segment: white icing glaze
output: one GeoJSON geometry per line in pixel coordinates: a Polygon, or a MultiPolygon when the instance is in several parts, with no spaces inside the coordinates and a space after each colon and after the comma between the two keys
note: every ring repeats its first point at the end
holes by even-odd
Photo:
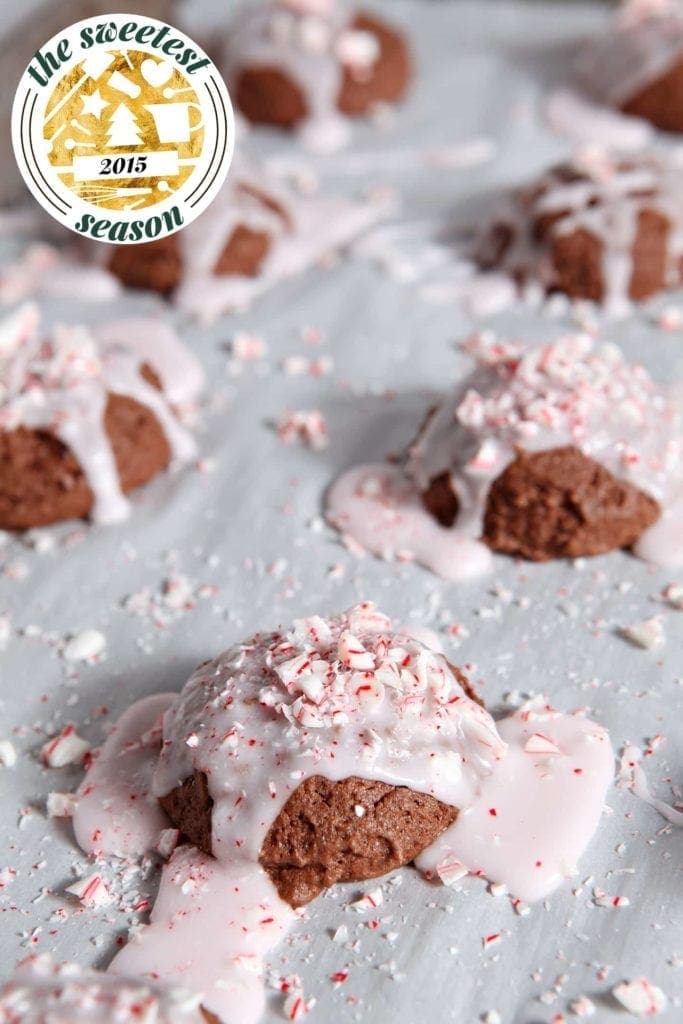
{"type": "Polygon", "coordinates": [[[665,286],[674,287],[681,282],[683,253],[683,195],[680,184],[683,167],[683,154],[674,150],[667,154],[635,156],[625,161],[613,160],[601,149],[588,149],[562,168],[553,168],[526,188],[509,196],[492,219],[495,232],[485,231],[480,241],[479,259],[496,264],[516,278],[539,281],[548,291],[558,286],[547,240],[538,240],[536,229],[538,219],[547,214],[557,218],[549,230],[549,239],[579,231],[589,232],[601,245],[601,273],[603,284],[603,305],[608,313],[621,317],[631,309],[630,286],[635,267],[633,249],[637,234],[639,214],[646,210],[663,214],[671,224],[665,244],[667,260],[665,286]],[[496,257],[496,225],[511,229],[511,243],[500,259],[496,257]],[[578,178],[568,182],[562,177],[565,169],[578,178]]]}
{"type": "MultiPolygon", "coordinates": [[[[504,837],[500,859],[522,862],[501,876],[512,884],[525,885],[527,863],[539,848],[549,853],[540,896],[561,883],[565,860],[578,858],[593,831],[611,773],[610,744],[603,730],[581,718],[566,718],[534,705],[502,725],[510,750],[487,712],[467,696],[446,661],[408,633],[396,632],[391,621],[368,602],[333,620],[316,616],[296,622],[290,631],[257,635],[199,668],[164,715],[162,747],[156,723],[169,695],[148,698],[131,707],[112,733],[83,784],[75,818],[77,833],[88,851],[131,855],[155,844],[160,818],[143,795],[151,777],[153,795],[164,795],[195,772],[205,772],[212,800],[212,859],[187,846],[177,848],[165,868],[150,924],[137,929],[110,969],[116,974],[162,977],[199,993],[203,1005],[227,1024],[254,1024],[264,1008],[263,977],[268,955],[298,915],[281,900],[257,860],[269,827],[300,781],[314,774],[337,780],[353,775],[400,785],[431,794],[461,810],[465,840],[478,843],[466,822],[476,823],[479,806],[496,795],[504,837]],[[572,779],[574,804],[555,855],[550,850],[562,805],[550,810],[541,779],[549,777],[548,756],[516,750],[528,734],[536,741],[541,718],[544,751],[550,734],[564,753],[556,756],[554,795],[565,795],[563,771],[568,763],[585,771],[586,780],[572,779]],[[525,806],[539,828],[531,830],[519,811],[525,806]]],[[[498,878],[498,860],[492,860],[492,877],[498,878]]]]}
{"type": "Polygon", "coordinates": [[[231,23],[224,49],[224,63],[227,80],[233,87],[243,69],[270,68],[280,71],[296,84],[303,94],[307,115],[297,130],[304,145],[313,150],[327,152],[339,149],[347,142],[350,134],[348,120],[336,109],[345,65],[360,76],[367,75],[379,54],[378,41],[371,32],[352,30],[349,8],[342,0],[330,0],[324,3],[303,2],[299,0],[264,0],[266,2],[246,3],[231,23]]]}
{"type": "Polygon", "coordinates": [[[492,569],[493,555],[484,544],[460,531],[443,528],[424,508],[420,495],[401,467],[377,464],[353,468],[342,475],[330,488],[327,499],[327,519],[343,534],[348,535],[366,550],[390,561],[415,561],[445,579],[459,581],[483,575],[492,569]]]}
{"type": "Polygon", "coordinates": [[[461,812],[458,817],[415,862],[423,871],[436,875],[439,867],[454,859],[491,882],[504,884],[512,895],[525,901],[541,900],[577,871],[577,862],[598,826],[606,792],[614,773],[614,757],[608,734],[603,728],[582,717],[562,715],[534,701],[498,724],[499,732],[509,747],[505,758],[483,782],[477,800],[461,812]]]}
{"type": "Polygon", "coordinates": [[[614,106],[624,105],[650,84],[673,68],[683,56],[683,6],[679,0],[633,0],[616,13],[606,32],[589,42],[580,53],[577,63],[577,74],[582,83],[601,101],[614,106]]]}
{"type": "Polygon", "coordinates": [[[477,372],[434,409],[410,449],[405,467],[365,466],[348,471],[329,489],[327,514],[333,524],[365,548],[388,559],[414,559],[448,579],[464,579],[491,568],[491,554],[480,542],[487,496],[492,483],[514,459],[517,447],[536,452],[572,444],[613,473],[653,496],[662,506],[661,518],[644,533],[633,549],[640,557],[668,567],[683,564],[683,415],[680,402],[652,380],[642,366],[629,363],[615,345],[595,343],[588,335],[569,335],[542,347],[529,348],[516,343],[502,343],[489,334],[473,336],[464,346],[480,363],[477,372]],[[460,505],[454,527],[444,530],[421,506],[421,496],[433,479],[447,472],[460,505]]]}
{"type": "Polygon", "coordinates": [[[86,969],[71,963],[55,963],[46,955],[28,957],[18,968],[13,978],[0,989],[0,1021],[8,1024],[99,1024],[205,1024],[197,995],[175,988],[169,988],[132,978],[117,978],[105,973],[86,969]]]}
{"type": "Polygon", "coordinates": [[[305,271],[336,249],[342,247],[376,221],[383,212],[380,206],[364,202],[355,202],[336,196],[297,194],[279,178],[256,166],[243,164],[234,169],[210,210],[179,234],[185,273],[173,299],[180,308],[208,323],[225,311],[246,309],[256,297],[279,282],[305,271]],[[214,269],[233,231],[240,226],[269,235],[269,249],[256,275],[252,277],[215,274],[214,269]]]}
{"type": "Polygon", "coordinates": [[[184,462],[196,455],[195,441],[176,419],[166,399],[178,405],[195,400],[204,379],[198,362],[182,345],[171,329],[155,319],[123,321],[91,330],[81,326],[56,326],[48,338],[42,333],[39,309],[26,303],[0,323],[0,429],[11,430],[21,427],[49,430],[70,448],[85,473],[94,496],[92,518],[99,523],[117,522],[127,516],[130,504],[122,493],[111,445],[103,424],[108,392],[125,395],[150,408],[166,434],[174,459],[184,462]],[[139,371],[146,361],[169,388],[168,397],[146,382],[139,371]]]}

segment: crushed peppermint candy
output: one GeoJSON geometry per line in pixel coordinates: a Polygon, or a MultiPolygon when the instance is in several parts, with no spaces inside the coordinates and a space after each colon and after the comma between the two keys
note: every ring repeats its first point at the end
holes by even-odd
{"type": "Polygon", "coordinates": [[[356,912],[361,913],[371,909],[374,909],[382,904],[384,899],[381,887],[377,887],[367,893],[350,904],[351,909],[355,910],[356,912]]]}
{"type": "Polygon", "coordinates": [[[646,650],[655,650],[665,645],[666,637],[663,622],[657,615],[648,619],[639,621],[626,626],[622,627],[621,632],[624,637],[636,646],[646,650]]]}
{"type": "Polygon", "coordinates": [[[65,888],[66,892],[77,897],[86,908],[94,908],[109,905],[112,901],[112,896],[102,877],[98,874],[93,874],[65,888]]]}
{"type": "Polygon", "coordinates": [[[321,450],[328,446],[329,437],[326,419],[319,410],[300,410],[286,413],[276,422],[276,431],[281,441],[286,444],[291,444],[298,442],[313,450],[321,450]]]}
{"type": "Polygon", "coordinates": [[[77,797],[74,793],[52,792],[48,794],[46,805],[47,813],[49,818],[68,818],[72,817],[77,803],[77,797]]]}
{"type": "Polygon", "coordinates": [[[444,861],[437,866],[436,872],[443,885],[450,886],[461,880],[468,875],[469,871],[457,858],[444,861]]]}
{"type": "Polygon", "coordinates": [[[268,355],[268,345],[262,336],[243,331],[237,331],[230,344],[231,354],[237,359],[244,362],[263,360],[268,355]]]}
{"type": "Polygon", "coordinates": [[[17,761],[17,755],[15,747],[9,740],[0,740],[0,767],[10,768],[15,766],[17,761]]]}
{"type": "Polygon", "coordinates": [[[40,753],[41,761],[47,766],[53,768],[59,768],[82,762],[85,755],[90,749],[90,744],[76,733],[75,727],[71,724],[64,727],[59,734],[46,742],[42,747],[40,753]]]}
{"type": "Polygon", "coordinates": [[[63,648],[62,655],[66,661],[75,662],[94,662],[100,659],[106,648],[106,636],[97,629],[87,629],[71,637],[63,648]]]}
{"type": "Polygon", "coordinates": [[[667,998],[663,991],[646,978],[642,977],[633,981],[620,983],[612,989],[612,993],[619,1003],[632,1015],[642,1017],[655,1016],[665,1011],[668,1004],[667,998]]]}

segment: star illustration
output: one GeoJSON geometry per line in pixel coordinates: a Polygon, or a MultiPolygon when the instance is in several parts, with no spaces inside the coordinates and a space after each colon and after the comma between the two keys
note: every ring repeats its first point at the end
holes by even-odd
{"type": "Polygon", "coordinates": [[[81,96],[83,114],[90,114],[99,119],[104,108],[111,104],[102,98],[98,88],[96,91],[89,95],[85,96],[81,96]]]}

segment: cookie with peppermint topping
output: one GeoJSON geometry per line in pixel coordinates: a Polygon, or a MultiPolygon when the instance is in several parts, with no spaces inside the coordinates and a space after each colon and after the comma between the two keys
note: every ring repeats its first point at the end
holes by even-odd
{"type": "Polygon", "coordinates": [[[0,528],[24,530],[72,518],[89,518],[105,524],[125,519],[130,509],[126,494],[154,477],[172,461],[186,462],[197,454],[194,439],[178,418],[179,411],[188,412],[203,387],[203,374],[199,364],[170,327],[157,320],[144,319],[105,324],[93,329],[78,325],[45,326],[38,307],[27,303],[0,323],[0,528]]]}
{"type": "Polygon", "coordinates": [[[416,561],[449,580],[463,580],[492,570],[492,551],[537,561],[598,555],[624,547],[657,565],[683,565],[683,412],[674,392],[656,383],[642,366],[629,362],[618,347],[583,334],[568,335],[541,346],[502,341],[488,331],[468,339],[463,346],[478,362],[474,373],[433,406],[401,463],[354,467],[333,483],[328,495],[328,518],[347,541],[391,560],[416,561]]]}
{"type": "Polygon", "coordinates": [[[491,717],[475,698],[463,674],[367,603],[329,620],[316,616],[297,621],[290,630],[255,636],[197,669],[164,719],[162,751],[153,786],[173,825],[202,852],[219,859],[239,855],[257,858],[276,886],[281,899],[293,906],[302,906],[335,882],[374,878],[411,861],[449,826],[505,749],[491,717]]]}
{"type": "Polygon", "coordinates": [[[410,52],[403,33],[372,13],[356,10],[343,0],[262,0],[244,5],[228,27],[224,51],[224,72],[238,109],[250,122],[297,130],[309,148],[328,151],[346,143],[349,133],[348,118],[367,115],[380,104],[395,104],[405,96],[412,73],[410,52]]]}

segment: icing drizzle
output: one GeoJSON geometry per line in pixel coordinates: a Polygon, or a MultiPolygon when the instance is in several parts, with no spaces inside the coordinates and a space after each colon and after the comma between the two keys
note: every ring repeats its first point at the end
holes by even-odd
{"type": "Polygon", "coordinates": [[[42,331],[38,306],[26,303],[0,323],[0,427],[7,432],[21,427],[50,430],[71,450],[86,475],[94,496],[93,521],[110,524],[128,516],[130,504],[123,495],[109,438],[103,425],[108,393],[124,394],[150,409],[163,429],[175,460],[185,463],[197,454],[194,440],[177,419],[168,403],[178,406],[195,401],[203,384],[202,370],[194,356],[183,346],[171,328],[157,320],[127,320],[89,329],[83,326],[56,326],[48,337],[42,331]],[[144,380],[139,371],[145,362],[157,373],[164,389],[163,394],[144,380]]]}

